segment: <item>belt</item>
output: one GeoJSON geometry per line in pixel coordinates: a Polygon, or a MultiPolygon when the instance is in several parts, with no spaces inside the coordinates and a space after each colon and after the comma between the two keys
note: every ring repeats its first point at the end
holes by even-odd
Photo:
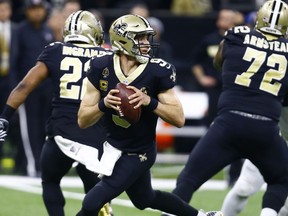
{"type": "Polygon", "coordinates": [[[268,121],[272,121],[272,119],[268,117],[260,115],[248,113],[242,111],[232,110],[230,112],[241,116],[257,120],[268,121]]]}

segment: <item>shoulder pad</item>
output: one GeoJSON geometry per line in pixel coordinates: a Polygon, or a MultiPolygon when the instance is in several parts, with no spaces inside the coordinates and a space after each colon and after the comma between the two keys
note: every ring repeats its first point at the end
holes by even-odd
{"type": "Polygon", "coordinates": [[[159,77],[160,78],[169,77],[174,83],[176,80],[176,69],[173,64],[170,63],[160,58],[154,58],[150,59],[150,67],[155,68],[151,71],[155,71],[155,76],[159,77]]]}
{"type": "Polygon", "coordinates": [[[151,57],[150,62],[153,66],[154,67],[158,67],[158,69],[163,70],[161,69],[165,70],[169,69],[174,70],[176,70],[173,64],[170,63],[160,58],[152,58],[151,57]]]}
{"type": "Polygon", "coordinates": [[[251,28],[247,26],[236,26],[230,29],[225,33],[230,34],[241,34],[245,33],[246,34],[250,32],[251,30],[251,28]]]}
{"type": "Polygon", "coordinates": [[[91,66],[94,68],[103,68],[107,66],[110,61],[111,63],[111,59],[114,53],[110,51],[101,50],[101,54],[100,52],[99,55],[95,55],[97,56],[92,57],[91,62],[91,66]]]}
{"type": "Polygon", "coordinates": [[[63,43],[61,42],[60,42],[56,41],[58,42],[53,42],[48,45],[45,46],[45,48],[54,46],[58,46],[61,45],[62,47],[63,43]]]}

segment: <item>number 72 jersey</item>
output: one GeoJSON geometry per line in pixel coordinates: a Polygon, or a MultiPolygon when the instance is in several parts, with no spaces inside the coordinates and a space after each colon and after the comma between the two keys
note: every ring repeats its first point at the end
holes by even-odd
{"type": "Polygon", "coordinates": [[[238,110],[261,115],[277,120],[279,119],[282,98],[288,92],[288,66],[287,62],[288,58],[288,40],[284,38],[278,38],[271,36],[264,35],[260,32],[245,26],[237,26],[227,31],[224,37],[224,43],[222,55],[223,59],[222,71],[223,87],[223,91],[219,99],[218,106],[220,112],[227,110],[238,110]]]}

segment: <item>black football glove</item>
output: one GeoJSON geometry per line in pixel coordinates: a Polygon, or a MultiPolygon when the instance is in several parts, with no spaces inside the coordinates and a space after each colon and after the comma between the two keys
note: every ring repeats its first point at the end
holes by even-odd
{"type": "Polygon", "coordinates": [[[0,118],[0,143],[4,142],[5,141],[5,137],[7,136],[8,129],[9,127],[9,123],[6,119],[0,118]]]}

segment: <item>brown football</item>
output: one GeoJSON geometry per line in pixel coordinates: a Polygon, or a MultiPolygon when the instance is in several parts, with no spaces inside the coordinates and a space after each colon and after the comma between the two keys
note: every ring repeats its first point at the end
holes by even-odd
{"type": "Polygon", "coordinates": [[[119,93],[118,93],[114,95],[121,98],[121,105],[119,106],[121,111],[118,113],[120,117],[124,118],[127,121],[132,124],[134,124],[138,122],[141,116],[141,107],[136,109],[134,109],[135,104],[130,104],[128,98],[131,95],[135,93],[132,89],[130,89],[126,88],[126,84],[122,83],[119,82],[116,86],[115,88],[119,90],[119,93]]]}

